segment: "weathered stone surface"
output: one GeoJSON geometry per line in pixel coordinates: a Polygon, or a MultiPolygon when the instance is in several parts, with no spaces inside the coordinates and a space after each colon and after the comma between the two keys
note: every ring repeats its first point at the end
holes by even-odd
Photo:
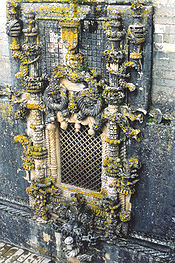
{"type": "MultiPolygon", "coordinates": [[[[24,207],[21,210],[21,205],[18,205],[14,208],[1,204],[0,208],[0,218],[1,222],[0,235],[2,240],[13,243],[22,248],[31,249],[37,253],[45,255],[52,256],[52,254],[57,255],[55,242],[55,235],[53,231],[49,225],[37,222],[29,209],[24,207]],[[43,234],[45,233],[51,235],[51,240],[48,242],[44,241],[43,234]],[[26,210],[26,213],[23,211],[26,210]]],[[[20,256],[19,262],[23,262],[26,257],[26,252],[20,256]]],[[[4,253],[4,249],[2,246],[0,254],[4,253]]]]}
{"type": "MultiPolygon", "coordinates": [[[[108,243],[99,242],[96,250],[92,249],[92,253],[96,253],[95,254],[94,262],[99,263],[113,263],[117,262],[124,263],[134,263],[136,262],[141,263],[154,262],[169,263],[173,262],[175,256],[172,249],[155,243],[136,240],[132,238],[122,239],[118,238],[116,241],[112,241],[108,243]]],[[[12,224],[10,224],[3,229],[2,236],[4,240],[4,229],[7,233],[6,241],[8,237],[11,237],[10,232],[16,233],[20,237],[16,240],[18,247],[24,245],[29,247],[37,253],[40,253],[48,255],[53,256],[53,263],[61,263],[66,262],[57,255],[57,250],[54,244],[54,234],[49,225],[42,224],[32,219],[25,221],[22,218],[24,224],[26,228],[30,229],[27,236],[28,240],[24,241],[24,239],[20,241],[23,235],[26,234],[21,226],[21,222],[20,216],[15,217],[9,214],[6,215],[1,212],[0,216],[2,220],[8,220],[9,223],[14,222],[16,226],[16,230],[12,224]],[[47,232],[51,237],[51,242],[48,243],[44,242],[43,238],[41,233],[47,232]],[[33,244],[30,242],[33,238],[33,244]],[[31,231],[32,227],[34,229],[31,231]]],[[[48,260],[32,254],[25,249],[21,249],[18,253],[14,250],[14,254],[10,253],[9,259],[18,255],[19,255],[17,262],[30,262],[29,259],[33,259],[32,263],[45,262],[49,262],[48,260]],[[23,253],[20,255],[21,251],[23,253]]],[[[11,251],[12,247],[10,245],[6,245],[1,248],[2,252],[1,254],[6,255],[6,259],[8,259],[7,254],[7,250],[11,251]]],[[[14,237],[11,238],[14,240],[14,237]]]]}
{"type": "Polygon", "coordinates": [[[173,126],[150,124],[143,130],[144,137],[140,149],[139,155],[142,161],[142,166],[140,182],[138,184],[137,192],[136,196],[133,196],[133,209],[135,225],[134,230],[137,231],[141,231],[145,233],[158,235],[160,239],[165,238],[169,239],[174,238],[175,229],[174,216],[174,210],[175,201],[173,197],[174,181],[174,130],[173,126]]]}
{"type": "Polygon", "coordinates": [[[11,75],[10,70],[9,55],[8,42],[8,38],[6,34],[6,0],[1,0],[0,3],[0,11],[1,9],[0,16],[0,48],[0,86],[4,86],[12,84],[11,83],[11,75]]]}
{"type": "Polygon", "coordinates": [[[0,251],[0,262],[3,263],[21,263],[19,262],[26,263],[50,263],[52,259],[41,256],[40,256],[29,251],[25,249],[22,249],[6,243],[2,242],[1,244],[3,247],[0,251]],[[3,251],[2,255],[1,252],[1,251],[3,251]]]}
{"type": "MultiPolygon", "coordinates": [[[[134,243],[133,239],[113,245],[111,244],[104,244],[99,246],[107,263],[113,263],[118,262],[122,263],[139,262],[143,263],[152,262],[173,262],[174,258],[167,255],[171,249],[165,249],[167,246],[173,248],[173,243],[175,236],[175,218],[173,213],[174,205],[174,129],[172,125],[154,124],[147,124],[143,131],[144,137],[138,148],[138,153],[141,159],[142,165],[140,180],[137,187],[136,195],[132,197],[133,221],[133,225],[130,236],[138,240],[134,243]],[[143,238],[143,243],[151,247],[147,249],[143,244],[136,245],[143,238]],[[156,242],[163,245],[154,250],[154,243],[156,247],[156,242]],[[163,246],[164,251],[160,250],[163,246]]],[[[28,184],[22,165],[22,147],[13,143],[13,139],[14,135],[24,133],[25,127],[21,122],[13,121],[10,116],[4,119],[3,110],[1,106],[0,113],[0,188],[0,235],[2,239],[8,241],[30,248],[38,250],[42,254],[47,254],[57,256],[56,240],[54,231],[48,225],[36,223],[27,207],[27,197],[25,190],[28,184]],[[43,232],[48,234],[52,237],[49,242],[44,241],[43,236],[43,232]],[[9,206],[9,201],[13,201],[13,205],[9,206]],[[19,210],[19,203],[21,207],[19,210]]],[[[175,80],[174,76],[175,60],[174,49],[175,31],[175,15],[174,0],[169,1],[161,0],[153,3],[155,7],[154,16],[155,23],[153,53],[153,60],[152,101],[149,103],[154,107],[159,107],[164,113],[174,111],[174,92],[175,80]]],[[[0,83],[4,88],[11,83],[10,76],[10,70],[7,43],[7,37],[5,33],[5,0],[1,0],[0,7],[2,6],[1,29],[0,45],[2,46],[0,56],[0,83]]],[[[23,253],[19,258],[17,262],[27,262],[28,254],[23,253]]],[[[3,100],[0,99],[0,103],[7,104],[9,102],[3,100]]],[[[2,249],[0,253],[6,253],[3,249],[3,244],[0,244],[2,249]]],[[[54,46],[50,44],[50,50],[55,50],[54,46]]],[[[54,61],[55,57],[47,59],[54,61]]],[[[12,68],[15,72],[15,63],[12,68]]],[[[12,248],[7,245],[6,249],[12,248]]],[[[44,263],[45,259],[41,261],[44,263]]]]}
{"type": "Polygon", "coordinates": [[[175,5],[174,1],[160,0],[162,1],[154,1],[155,8],[154,17],[155,21],[154,30],[154,36],[153,59],[153,75],[152,98],[152,102],[155,107],[160,107],[164,111],[169,111],[167,110],[173,111],[173,107],[175,100],[174,85],[175,87],[175,79],[171,76],[175,73],[172,71],[174,67],[174,53],[175,47],[174,42],[174,38],[175,14],[174,16],[175,5]],[[161,75],[160,70],[162,73],[161,75]]]}
{"type": "MultiPolygon", "coordinates": [[[[0,178],[1,182],[0,189],[0,195],[8,195],[9,198],[22,199],[26,199],[27,197],[25,191],[26,186],[27,187],[28,183],[25,179],[25,175],[22,166],[22,160],[21,160],[23,149],[18,145],[14,143],[14,135],[20,132],[24,133],[24,127],[18,124],[18,122],[12,120],[12,116],[5,116],[6,120],[2,118],[2,112],[0,108],[0,135],[1,133],[0,142],[0,178]]],[[[0,101],[1,104],[1,98],[0,101]]]]}

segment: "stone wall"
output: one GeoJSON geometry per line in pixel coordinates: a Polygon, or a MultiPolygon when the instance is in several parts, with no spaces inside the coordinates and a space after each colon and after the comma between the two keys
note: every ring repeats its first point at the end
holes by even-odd
{"type": "Polygon", "coordinates": [[[1,0],[0,3],[0,86],[4,86],[12,84],[11,83],[11,77],[10,70],[9,55],[8,42],[8,38],[6,34],[6,0],[1,0]]]}
{"type": "Polygon", "coordinates": [[[170,109],[173,110],[173,102],[175,98],[175,88],[174,90],[175,84],[175,0],[159,0],[154,2],[154,35],[153,58],[153,69],[152,102],[154,106],[158,106],[166,111],[170,109]]]}
{"type": "MultiPolygon", "coordinates": [[[[159,260],[158,252],[152,250],[154,246],[158,250],[165,252],[169,252],[173,247],[175,219],[173,215],[174,200],[173,196],[174,186],[173,172],[174,166],[173,160],[174,156],[173,145],[174,132],[173,121],[158,124],[153,121],[152,123],[147,123],[143,129],[144,138],[139,146],[140,150],[140,158],[142,162],[142,168],[136,194],[133,198],[133,218],[130,237],[125,243],[118,244],[115,247],[105,244],[106,262],[112,263],[117,262],[117,258],[122,258],[120,262],[128,263],[133,262],[148,262],[147,258],[150,258],[149,262],[174,262],[159,260]],[[137,251],[138,242],[143,242],[138,249],[138,256],[137,251]],[[148,251],[146,252],[145,243],[148,251]],[[124,248],[128,251],[123,252],[124,248]]],[[[30,210],[27,206],[27,197],[25,190],[27,184],[21,158],[23,149],[13,143],[13,137],[17,134],[24,133],[25,127],[21,126],[21,121],[13,121],[9,122],[2,118],[0,113],[0,132],[1,136],[0,155],[0,204],[1,208],[0,217],[0,221],[3,222],[0,226],[0,238],[29,248],[36,249],[42,253],[56,254],[55,243],[54,237],[57,235],[49,227],[34,221],[30,210]],[[44,231],[51,236],[51,242],[46,242],[43,238],[44,231]]],[[[160,108],[163,114],[174,112],[175,82],[175,0],[154,0],[154,17],[153,54],[152,89],[150,105],[150,109],[155,108],[160,108]]],[[[0,0],[0,6],[1,10],[0,15],[0,86],[5,87],[11,84],[8,42],[5,26],[6,21],[5,8],[5,4],[6,0],[0,0]]],[[[6,104],[5,98],[2,98],[2,102],[6,104]]]]}

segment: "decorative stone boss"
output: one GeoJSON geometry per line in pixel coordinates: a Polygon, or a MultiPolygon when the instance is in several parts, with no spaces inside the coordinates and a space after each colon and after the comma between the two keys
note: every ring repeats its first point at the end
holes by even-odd
{"type": "MultiPolygon", "coordinates": [[[[120,234],[126,235],[128,230],[128,222],[131,217],[131,206],[130,199],[138,179],[138,172],[140,165],[135,146],[140,140],[139,122],[143,122],[143,118],[147,110],[150,82],[151,34],[151,21],[152,8],[135,1],[130,5],[109,4],[111,1],[83,1],[49,1],[25,0],[21,1],[9,0],[7,4],[7,31],[10,41],[10,47],[13,66],[13,83],[14,95],[11,103],[20,105],[14,117],[18,119],[24,119],[27,125],[26,134],[15,136],[15,141],[21,143],[24,148],[24,166],[30,185],[26,190],[36,214],[46,222],[52,222],[54,226],[62,231],[65,257],[77,256],[80,260],[85,244],[95,245],[98,239],[114,239],[120,234]]],[[[91,258],[88,254],[83,257],[91,258]]]]}

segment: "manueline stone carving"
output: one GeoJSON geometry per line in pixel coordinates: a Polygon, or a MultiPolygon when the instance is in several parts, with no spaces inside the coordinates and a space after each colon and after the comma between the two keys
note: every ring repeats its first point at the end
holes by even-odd
{"type": "MultiPolygon", "coordinates": [[[[61,1],[56,1],[56,7],[47,4],[36,6],[33,0],[34,10],[29,11],[25,8],[25,4],[14,0],[10,0],[7,4],[7,31],[11,42],[10,47],[13,59],[19,67],[16,77],[19,81],[19,91],[17,101],[19,108],[15,115],[17,119],[22,118],[26,120],[27,135],[17,135],[14,141],[22,143],[24,150],[24,167],[30,175],[31,185],[26,189],[31,201],[31,206],[39,217],[43,219],[45,223],[49,222],[62,233],[62,249],[66,258],[75,257],[79,260],[93,262],[93,253],[89,254],[88,249],[97,245],[99,240],[115,240],[119,234],[128,235],[128,223],[131,218],[131,196],[135,191],[135,186],[138,181],[138,172],[141,166],[136,153],[131,155],[128,149],[132,139],[139,144],[141,131],[138,126],[139,122],[143,122],[146,109],[129,105],[128,100],[131,92],[136,97],[139,85],[138,79],[144,76],[143,67],[144,46],[146,42],[146,23],[143,18],[143,13],[147,10],[148,15],[151,10],[135,0],[130,6],[107,5],[105,12],[96,11],[91,13],[91,7],[87,5],[88,1],[83,1],[84,5],[75,1],[69,3],[66,8],[61,1]],[[75,132],[81,132],[81,126],[85,125],[89,126],[89,135],[101,134],[102,142],[102,160],[101,191],[97,192],[68,185],[62,184],[60,172],[59,139],[59,129],[67,130],[70,122],[75,124],[75,132]],[[40,31],[47,18],[59,21],[60,36],[58,40],[59,52],[59,62],[53,66],[51,75],[43,75],[42,67],[44,47],[40,42],[40,31]],[[98,56],[100,65],[95,68],[88,64],[88,56],[81,51],[82,46],[81,39],[83,32],[96,36],[101,46],[105,40],[102,57],[98,56]],[[103,34],[103,41],[98,36],[100,29],[103,34]]],[[[84,47],[89,50],[89,43],[84,47]]],[[[92,44],[91,48],[94,49],[96,44],[92,44]]]]}

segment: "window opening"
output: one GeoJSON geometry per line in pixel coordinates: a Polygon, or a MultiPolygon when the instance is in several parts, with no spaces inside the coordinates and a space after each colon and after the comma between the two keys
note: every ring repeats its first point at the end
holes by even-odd
{"type": "Polygon", "coordinates": [[[73,124],[69,124],[67,130],[60,129],[60,141],[61,175],[61,182],[67,184],[73,185],[79,187],[92,190],[99,191],[101,190],[101,184],[102,162],[102,149],[101,136],[99,135],[92,136],[88,134],[89,127],[83,125],[80,131],[76,133],[75,129],[73,124]]]}

